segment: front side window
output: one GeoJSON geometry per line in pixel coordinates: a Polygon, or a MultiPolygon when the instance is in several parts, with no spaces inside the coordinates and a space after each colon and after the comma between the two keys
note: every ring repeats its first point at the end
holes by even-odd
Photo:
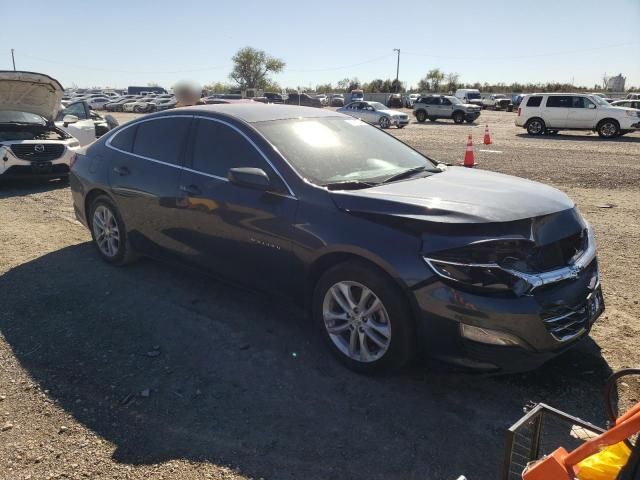
{"type": "Polygon", "coordinates": [[[451,105],[451,104],[450,100],[446,98],[442,98],[441,100],[441,104],[444,105],[451,105]]]}
{"type": "Polygon", "coordinates": [[[254,127],[258,129],[279,151],[300,176],[317,185],[349,181],[375,182],[411,168],[419,167],[432,168],[436,165],[427,158],[379,129],[355,119],[339,117],[327,117],[323,118],[282,120],[254,123],[254,127]]]}
{"type": "Polygon", "coordinates": [[[255,147],[242,135],[231,127],[215,121],[200,119],[197,124],[192,155],[192,168],[197,171],[220,177],[227,178],[229,169],[243,167],[260,168],[269,173],[270,169],[265,161],[255,147]]]}
{"type": "Polygon", "coordinates": [[[179,164],[183,145],[187,131],[191,121],[190,117],[160,117],[153,120],[139,123],[134,143],[133,153],[139,155],[152,159],[172,164],[179,164]]]}
{"type": "Polygon", "coordinates": [[[66,115],[72,115],[76,116],[79,120],[83,120],[87,119],[86,111],[83,102],[78,102],[69,105],[60,112],[57,118],[60,122],[66,115]]]}

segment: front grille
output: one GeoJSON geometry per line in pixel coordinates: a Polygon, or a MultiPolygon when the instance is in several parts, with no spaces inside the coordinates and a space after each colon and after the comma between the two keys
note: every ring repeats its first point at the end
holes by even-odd
{"type": "Polygon", "coordinates": [[[565,305],[552,307],[543,313],[542,317],[546,328],[557,341],[566,341],[577,335],[583,331],[588,327],[589,311],[586,303],[573,308],[565,305]]]}
{"type": "Polygon", "coordinates": [[[17,144],[11,145],[11,150],[15,156],[23,160],[38,162],[55,160],[63,155],[65,148],[64,144],[51,144],[45,143],[41,144],[33,143],[23,143],[21,144],[17,144]]]}

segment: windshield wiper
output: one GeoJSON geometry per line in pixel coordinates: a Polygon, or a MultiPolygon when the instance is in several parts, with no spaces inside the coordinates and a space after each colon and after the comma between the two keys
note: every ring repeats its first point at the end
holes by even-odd
{"type": "Polygon", "coordinates": [[[381,182],[383,183],[387,183],[403,179],[408,178],[422,172],[437,173],[441,173],[443,170],[436,168],[429,168],[425,166],[420,166],[418,167],[414,167],[394,175],[381,182]]]}
{"type": "Polygon", "coordinates": [[[337,190],[344,189],[344,190],[369,188],[377,185],[377,183],[359,181],[357,180],[347,180],[345,181],[333,182],[322,184],[322,186],[327,188],[330,190],[337,190]]]}

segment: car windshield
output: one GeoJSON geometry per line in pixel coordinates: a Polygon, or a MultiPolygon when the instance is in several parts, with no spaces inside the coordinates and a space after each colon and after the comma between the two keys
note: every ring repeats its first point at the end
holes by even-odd
{"type": "Polygon", "coordinates": [[[46,125],[46,121],[39,115],[27,112],[13,111],[0,111],[0,123],[4,124],[11,123],[22,123],[38,125],[42,126],[46,125]]]}
{"type": "Polygon", "coordinates": [[[378,102],[368,102],[368,104],[376,110],[386,110],[387,108],[386,106],[378,102]]]}
{"type": "Polygon", "coordinates": [[[496,93],[495,98],[507,98],[506,95],[502,94],[497,94],[496,93]]]}
{"type": "Polygon", "coordinates": [[[609,103],[601,97],[600,97],[596,95],[592,95],[588,97],[590,98],[597,104],[603,106],[609,106],[609,103]]]}
{"type": "Polygon", "coordinates": [[[344,182],[378,182],[404,171],[418,167],[432,168],[436,165],[430,160],[388,134],[357,119],[338,117],[299,119],[260,122],[253,124],[281,153],[300,176],[317,185],[344,182]]]}
{"type": "Polygon", "coordinates": [[[455,97],[446,97],[447,99],[451,101],[452,104],[462,104],[463,102],[459,99],[455,97]]]}
{"type": "Polygon", "coordinates": [[[468,92],[466,95],[468,99],[480,99],[481,97],[480,93],[476,92],[468,92]]]}

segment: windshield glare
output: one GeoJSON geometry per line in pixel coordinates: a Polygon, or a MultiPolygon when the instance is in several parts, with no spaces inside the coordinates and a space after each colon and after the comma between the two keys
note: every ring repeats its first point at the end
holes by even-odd
{"type": "Polygon", "coordinates": [[[46,121],[38,115],[31,113],[27,112],[11,111],[0,111],[0,123],[27,123],[37,125],[46,125],[46,121]]]}
{"type": "Polygon", "coordinates": [[[382,104],[378,102],[369,102],[368,104],[376,110],[385,110],[388,108],[382,104]]]}
{"type": "Polygon", "coordinates": [[[300,176],[317,185],[351,181],[370,182],[374,183],[409,169],[421,166],[432,168],[436,165],[430,160],[379,129],[371,126],[357,119],[337,117],[298,119],[262,122],[253,124],[279,151],[300,176]]]}
{"type": "Polygon", "coordinates": [[[608,106],[609,104],[608,102],[601,97],[600,97],[596,95],[592,95],[588,97],[593,100],[596,104],[603,106],[608,106]]]}

